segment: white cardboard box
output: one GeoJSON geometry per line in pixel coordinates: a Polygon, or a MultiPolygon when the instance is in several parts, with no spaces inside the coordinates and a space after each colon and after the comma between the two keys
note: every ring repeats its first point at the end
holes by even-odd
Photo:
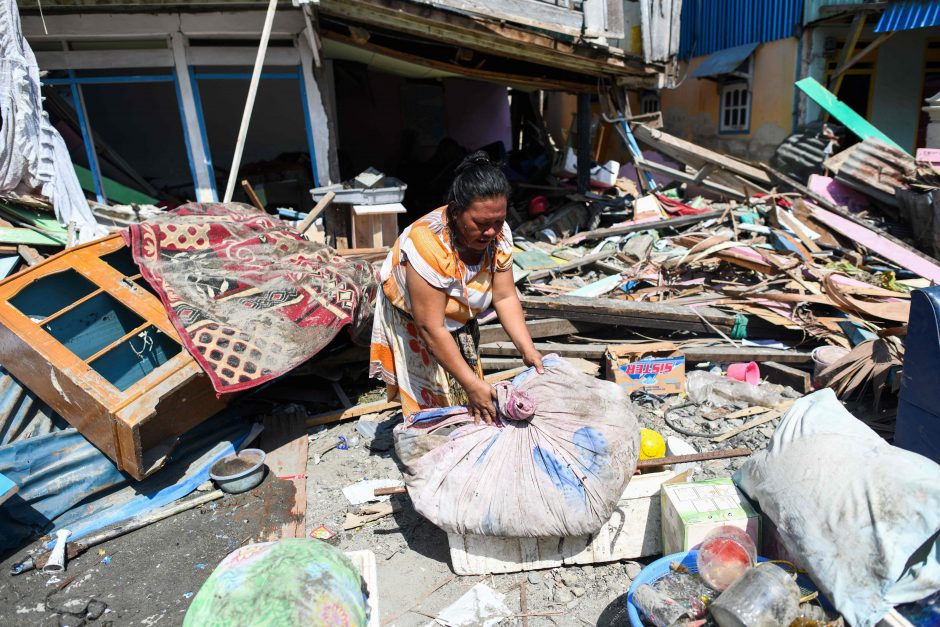
{"type": "Polygon", "coordinates": [[[484,536],[448,534],[452,565],[455,573],[462,575],[506,573],[552,568],[564,565],[579,565],[624,560],[659,554],[661,550],[660,501],[659,494],[661,486],[668,481],[683,481],[686,474],[669,470],[635,476],[629,483],[610,520],[593,536],[554,538],[507,538],[484,536]]]}
{"type": "Polygon", "coordinates": [[[709,532],[723,525],[730,525],[746,531],[754,541],[756,547],[760,547],[760,516],[747,499],[734,485],[731,479],[725,478],[663,486],[661,494],[662,548],[665,555],[689,550],[701,543],[709,532]]]}

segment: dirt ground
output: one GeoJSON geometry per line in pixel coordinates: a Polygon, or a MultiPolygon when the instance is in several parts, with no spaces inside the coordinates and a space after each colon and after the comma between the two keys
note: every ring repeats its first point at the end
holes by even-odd
{"type": "MultiPolygon", "coordinates": [[[[625,606],[626,591],[643,566],[653,559],[491,576],[456,576],[452,569],[446,534],[414,511],[406,495],[391,497],[399,512],[350,531],[342,531],[345,515],[359,510],[342,495],[342,488],[364,479],[401,479],[401,473],[393,458],[389,419],[373,440],[358,433],[355,420],[311,431],[307,471],[306,533],[322,525],[336,533],[335,545],[344,550],[371,550],[377,561],[380,612],[383,625],[423,626],[481,580],[505,596],[506,604],[517,615],[501,624],[522,625],[524,612],[531,627],[554,625],[589,625],[601,627],[628,625],[625,606]],[[351,447],[316,454],[343,435],[351,447]],[[525,587],[526,609],[521,606],[521,587],[525,587]]],[[[245,494],[220,499],[95,547],[70,562],[66,573],[55,575],[33,572],[14,577],[8,574],[11,566],[39,545],[32,543],[0,563],[0,615],[3,625],[180,625],[191,600],[219,562],[235,548],[254,541],[284,522],[293,487],[269,474],[260,486],[245,494]]],[[[755,450],[764,448],[777,422],[773,421],[717,445],[708,438],[684,438],[700,451],[744,445],[755,450]]],[[[695,419],[695,410],[682,410],[674,417],[687,427],[718,432],[743,424],[744,419],[695,419]]],[[[640,425],[660,430],[665,435],[676,435],[662,419],[662,407],[641,403],[634,406],[640,425]]],[[[699,466],[696,477],[730,476],[745,458],[709,461],[699,466]]]]}
{"type": "MultiPolygon", "coordinates": [[[[526,586],[528,625],[627,625],[624,601],[626,590],[642,565],[633,562],[484,577],[453,575],[446,534],[415,512],[406,496],[393,497],[402,510],[393,515],[351,531],[341,531],[346,512],[358,510],[342,496],[342,488],[363,479],[398,479],[401,475],[389,451],[371,451],[369,442],[356,433],[355,421],[325,428],[311,436],[311,453],[307,471],[307,532],[323,524],[337,534],[336,545],[344,550],[372,550],[377,560],[380,610],[383,624],[404,627],[428,624],[438,611],[450,605],[480,580],[506,595],[507,607],[520,614],[520,585],[526,586]],[[329,450],[316,465],[312,451],[341,435],[360,442],[347,450],[329,450]]],[[[39,546],[34,542],[0,563],[0,615],[5,626],[154,625],[181,625],[191,599],[219,562],[231,551],[258,538],[259,531],[277,524],[269,503],[280,495],[279,480],[268,474],[261,486],[243,495],[228,496],[102,544],[69,562],[67,572],[54,575],[34,571],[13,577],[9,568],[39,546]]],[[[518,616],[502,623],[506,625],[523,624],[518,616]]],[[[383,448],[381,436],[374,447],[383,448]]]]}

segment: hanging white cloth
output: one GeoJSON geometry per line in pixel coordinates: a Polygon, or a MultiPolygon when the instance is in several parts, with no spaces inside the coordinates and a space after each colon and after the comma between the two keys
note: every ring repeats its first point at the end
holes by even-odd
{"type": "Polygon", "coordinates": [[[39,192],[53,204],[58,222],[64,226],[74,222],[77,243],[84,242],[106,234],[107,230],[96,222],[76,176],[67,148],[60,134],[51,124],[47,115],[43,110],[38,67],[34,54],[22,33],[20,17],[14,0],[0,0],[0,116],[2,123],[0,130],[0,191],[39,192]]]}

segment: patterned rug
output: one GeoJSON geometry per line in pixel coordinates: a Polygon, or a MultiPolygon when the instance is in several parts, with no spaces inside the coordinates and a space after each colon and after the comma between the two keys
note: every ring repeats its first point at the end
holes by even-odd
{"type": "Polygon", "coordinates": [[[279,376],[318,354],[346,324],[354,338],[368,339],[378,281],[370,263],[345,260],[328,247],[307,241],[283,222],[244,204],[189,203],[161,216],[130,227],[122,234],[145,278],[157,292],[186,349],[208,374],[218,394],[249,389],[279,376]]]}

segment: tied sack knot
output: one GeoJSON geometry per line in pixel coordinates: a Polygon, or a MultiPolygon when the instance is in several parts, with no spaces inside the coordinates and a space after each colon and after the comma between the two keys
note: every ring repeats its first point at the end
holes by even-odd
{"type": "Polygon", "coordinates": [[[508,382],[501,382],[494,386],[497,393],[497,407],[500,414],[507,419],[517,421],[528,421],[533,417],[537,409],[537,403],[525,392],[514,387],[508,382]]]}

